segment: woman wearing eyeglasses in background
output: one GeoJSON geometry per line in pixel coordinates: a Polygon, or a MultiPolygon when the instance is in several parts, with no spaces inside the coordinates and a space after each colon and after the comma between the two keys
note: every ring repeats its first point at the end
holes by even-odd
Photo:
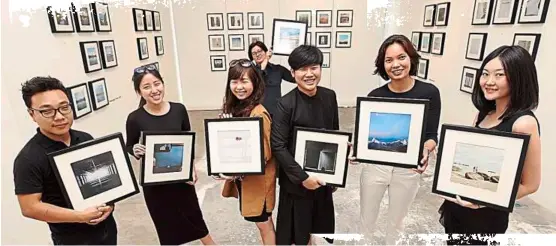
{"type": "Polygon", "coordinates": [[[261,73],[264,79],[265,89],[265,95],[262,104],[268,111],[272,117],[274,113],[278,99],[282,97],[281,88],[282,79],[295,84],[295,81],[288,69],[278,64],[273,64],[269,62],[272,55],[272,51],[269,51],[265,44],[260,41],[256,41],[249,46],[248,52],[248,56],[251,61],[255,62],[257,68],[261,73]]]}
{"type": "Polygon", "coordinates": [[[264,106],[261,104],[264,94],[265,89],[263,79],[249,60],[245,59],[231,61],[229,69],[221,117],[260,117],[263,119],[265,175],[251,175],[240,178],[234,178],[222,176],[226,179],[222,193],[223,197],[234,197],[239,198],[241,215],[248,221],[255,222],[260,232],[262,240],[264,245],[275,245],[275,230],[272,218],[272,212],[275,206],[276,174],[276,169],[274,160],[272,157],[270,145],[271,118],[264,106]]]}
{"type": "MultiPolygon", "coordinates": [[[[202,215],[194,185],[198,176],[194,167],[194,182],[167,184],[143,187],[143,193],[147,207],[156,229],[159,240],[161,245],[172,245],[183,244],[200,239],[203,244],[215,244],[210,235],[202,215]]],[[[169,102],[164,100],[164,82],[157,68],[149,64],[149,66],[137,68],[132,78],[135,90],[142,98],[145,104],[129,114],[126,123],[126,150],[138,160],[145,155],[145,146],[139,143],[141,131],[153,130],[158,131],[191,131],[187,110],[181,103],[169,102]]]]}

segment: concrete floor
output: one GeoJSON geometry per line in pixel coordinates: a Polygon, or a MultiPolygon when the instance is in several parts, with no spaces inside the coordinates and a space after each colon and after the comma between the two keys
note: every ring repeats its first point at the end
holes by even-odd
{"type": "MultiPolygon", "coordinates": [[[[220,196],[221,182],[214,180],[206,175],[206,164],[204,150],[203,119],[214,117],[219,113],[215,111],[190,111],[189,115],[193,129],[197,134],[196,153],[196,164],[198,171],[199,179],[196,187],[205,220],[214,239],[218,244],[227,245],[256,245],[261,243],[258,231],[254,224],[243,220],[238,211],[238,200],[229,198],[225,199],[220,196]]],[[[155,231],[141,193],[118,203],[115,215],[119,230],[119,244],[146,245],[159,244],[155,231]]],[[[434,157],[422,180],[422,185],[405,221],[405,231],[409,234],[436,234],[443,233],[443,229],[438,221],[439,216],[437,210],[443,200],[430,192],[434,170],[434,157]]],[[[338,190],[334,195],[336,214],[336,233],[345,234],[362,234],[359,216],[359,178],[362,167],[351,165],[349,171],[346,188],[338,190]]],[[[556,215],[543,208],[528,198],[524,198],[516,203],[514,211],[510,216],[510,223],[507,233],[549,234],[556,233],[556,215]]],[[[365,236],[363,240],[357,241],[344,241],[336,240],[335,244],[384,244],[383,233],[385,225],[385,217],[388,199],[383,199],[378,222],[378,231],[372,236],[365,236]]],[[[354,108],[340,108],[340,115],[341,130],[353,132],[354,124],[354,108]]],[[[323,239],[317,239],[318,244],[327,244],[323,239]]],[[[418,242],[410,240],[403,244],[409,244],[418,242]]],[[[138,164],[134,168],[138,176],[138,164]]],[[[188,229],[183,227],[184,233],[188,229]]],[[[198,241],[190,244],[199,244],[198,241]]],[[[277,213],[275,209],[274,220],[277,213]]]]}

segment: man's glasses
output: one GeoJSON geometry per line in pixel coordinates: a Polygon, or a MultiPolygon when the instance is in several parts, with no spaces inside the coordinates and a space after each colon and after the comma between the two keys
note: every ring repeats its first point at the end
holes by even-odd
{"type": "Polygon", "coordinates": [[[58,112],[63,115],[67,115],[71,113],[72,113],[71,103],[67,105],[64,105],[56,109],[36,109],[30,108],[30,110],[37,111],[44,117],[47,118],[54,118],[57,112],[58,112]]]}
{"type": "Polygon", "coordinates": [[[247,68],[252,66],[253,64],[252,62],[247,59],[235,59],[237,60],[232,60],[229,64],[230,67],[233,67],[239,64],[240,65],[243,67],[247,68]]]}

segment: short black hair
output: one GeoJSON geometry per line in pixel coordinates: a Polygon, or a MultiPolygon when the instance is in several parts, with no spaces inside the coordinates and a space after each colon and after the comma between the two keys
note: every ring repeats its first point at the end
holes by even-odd
{"type": "Polygon", "coordinates": [[[477,74],[472,95],[472,102],[481,114],[487,114],[496,109],[495,101],[490,101],[486,99],[480,85],[480,80],[483,70],[487,63],[496,58],[500,60],[504,69],[510,92],[510,99],[505,112],[499,119],[510,117],[515,114],[521,112],[536,109],[539,102],[539,89],[536,66],[534,60],[528,51],[520,46],[515,46],[503,45],[491,52],[484,60],[477,74]]]}
{"type": "Polygon", "coordinates": [[[417,74],[417,70],[420,56],[413,45],[413,44],[406,36],[398,34],[394,34],[387,38],[382,44],[379,49],[377,56],[375,60],[375,69],[373,74],[375,75],[377,74],[385,80],[389,80],[390,79],[387,73],[384,65],[386,56],[386,51],[388,47],[396,43],[401,45],[410,58],[411,67],[408,75],[414,76],[417,74]]]}
{"type": "Polygon", "coordinates": [[[288,58],[288,62],[291,69],[296,70],[306,66],[313,65],[318,65],[322,66],[323,60],[323,55],[320,49],[314,46],[308,45],[300,45],[292,51],[288,58]]]}
{"type": "Polygon", "coordinates": [[[248,56],[249,60],[253,60],[252,51],[252,49],[256,46],[260,47],[264,52],[267,52],[268,50],[267,46],[262,42],[261,41],[257,41],[250,44],[247,53],[248,51],[248,56]]]}
{"type": "Polygon", "coordinates": [[[68,97],[68,92],[66,88],[63,84],[59,79],[48,76],[44,77],[45,76],[37,76],[30,79],[23,83],[21,87],[22,97],[25,104],[27,108],[31,108],[32,104],[31,98],[36,94],[52,90],[60,90],[64,92],[68,97]]]}

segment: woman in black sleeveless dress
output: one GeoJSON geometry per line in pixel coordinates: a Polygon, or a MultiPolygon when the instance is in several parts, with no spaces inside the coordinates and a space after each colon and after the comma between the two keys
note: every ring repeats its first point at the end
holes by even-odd
{"type": "MultiPolygon", "coordinates": [[[[210,235],[202,215],[194,185],[197,175],[194,168],[194,181],[186,183],[177,183],[143,187],[143,193],[148,210],[154,224],[161,245],[174,245],[183,244],[200,239],[203,244],[215,244],[210,235]]],[[[139,108],[129,114],[126,124],[126,148],[128,152],[138,159],[144,155],[146,147],[139,143],[140,133],[145,130],[168,131],[191,131],[187,110],[183,104],[163,100],[164,94],[164,83],[156,67],[152,66],[140,67],[134,71],[133,79],[135,90],[142,98],[139,108]]]]}
{"type": "MultiPolygon", "coordinates": [[[[472,97],[473,103],[479,112],[474,122],[475,127],[509,132],[529,134],[530,138],[521,180],[518,190],[516,200],[535,192],[540,185],[541,169],[540,125],[533,111],[538,105],[539,89],[534,61],[527,51],[519,46],[501,46],[488,55],[484,60],[476,79],[472,97]]],[[[509,213],[491,208],[477,205],[459,199],[446,198],[439,210],[441,215],[440,222],[444,227],[446,233],[465,234],[504,234],[508,227],[509,213]]]]}

